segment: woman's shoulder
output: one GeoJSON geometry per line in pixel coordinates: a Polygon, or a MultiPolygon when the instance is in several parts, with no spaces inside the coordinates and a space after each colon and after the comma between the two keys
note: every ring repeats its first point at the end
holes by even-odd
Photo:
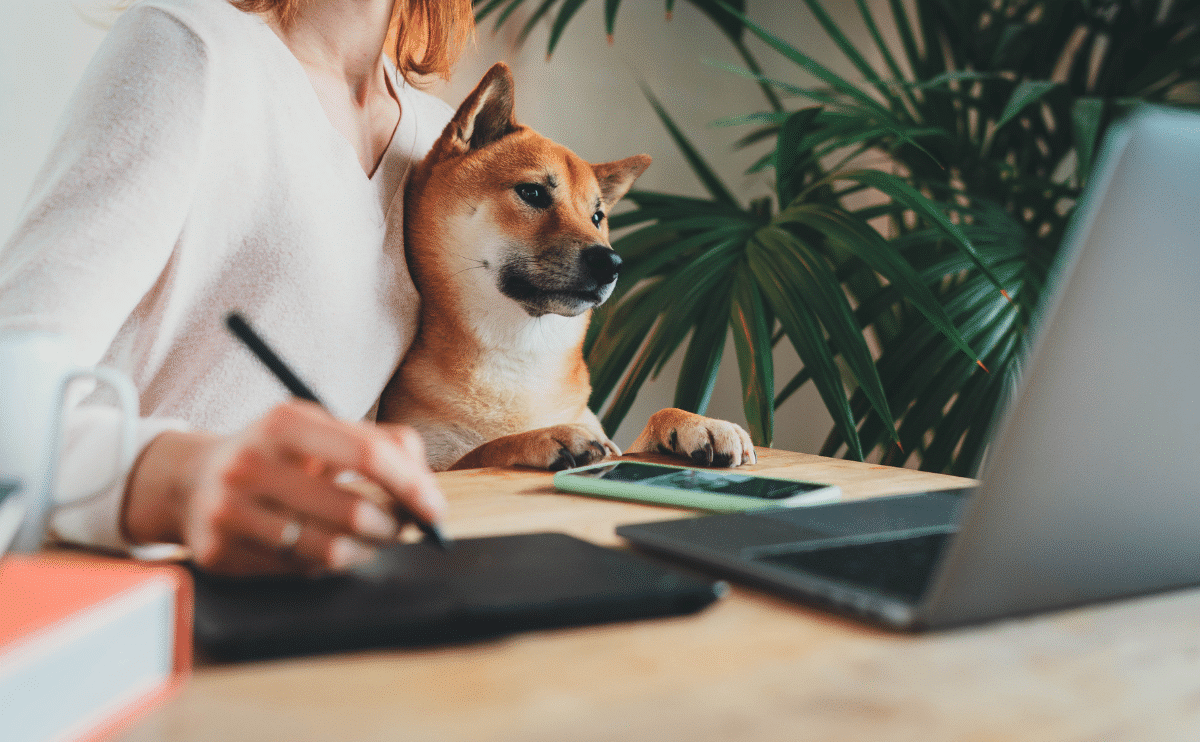
{"type": "Polygon", "coordinates": [[[266,28],[262,20],[255,15],[239,10],[227,0],[138,0],[118,19],[117,24],[157,27],[172,24],[200,41],[206,49],[213,50],[232,45],[240,45],[248,38],[258,35],[266,28]]]}
{"type": "Polygon", "coordinates": [[[401,79],[398,84],[402,97],[402,102],[415,109],[420,116],[443,126],[452,118],[455,109],[449,104],[435,95],[412,85],[401,79]]]}
{"type": "Polygon", "coordinates": [[[412,151],[419,157],[424,155],[433,145],[453,116],[455,109],[440,98],[408,83],[396,75],[395,84],[398,91],[402,109],[402,117],[409,117],[411,126],[403,128],[413,140],[410,144],[412,151]]]}

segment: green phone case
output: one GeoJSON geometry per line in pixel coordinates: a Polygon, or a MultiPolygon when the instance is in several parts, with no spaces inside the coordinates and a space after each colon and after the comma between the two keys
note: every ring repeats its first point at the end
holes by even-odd
{"type": "MultiPolygon", "coordinates": [[[[612,481],[580,476],[578,472],[613,465],[613,460],[583,467],[556,472],[553,478],[554,486],[562,491],[604,498],[717,512],[734,512],[777,507],[794,507],[830,503],[842,499],[838,486],[822,484],[823,489],[784,501],[664,487],[632,482],[612,481]]],[[[733,470],[714,470],[691,467],[653,464],[667,469],[690,470],[735,474],[763,479],[811,484],[820,484],[781,477],[769,477],[758,474],[742,474],[733,470]]]]}

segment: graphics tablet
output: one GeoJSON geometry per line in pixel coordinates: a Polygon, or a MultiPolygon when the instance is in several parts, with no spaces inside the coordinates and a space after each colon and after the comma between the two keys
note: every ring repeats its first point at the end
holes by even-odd
{"type": "Polygon", "coordinates": [[[195,633],[196,646],[215,660],[240,660],[376,648],[426,645],[484,639],[522,631],[694,613],[725,593],[726,584],[662,565],[634,553],[605,548],[556,532],[517,535],[455,540],[452,551],[443,552],[426,543],[402,544],[384,549],[378,559],[350,573],[318,578],[222,578],[194,570],[196,594],[195,633]]]}

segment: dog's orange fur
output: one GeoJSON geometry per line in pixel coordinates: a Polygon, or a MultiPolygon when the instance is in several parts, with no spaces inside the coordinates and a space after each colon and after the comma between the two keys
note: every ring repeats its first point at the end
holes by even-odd
{"type": "MultiPolygon", "coordinates": [[[[588,268],[585,251],[602,264],[609,260],[607,213],[651,162],[645,154],[599,165],[589,164],[565,148],[514,121],[511,77],[506,65],[497,64],[466,99],[426,158],[411,174],[406,190],[405,239],[410,271],[422,300],[420,325],[411,349],[380,400],[379,420],[407,422],[423,434],[431,467],[438,469],[501,465],[524,465],[547,468],[577,465],[619,453],[587,406],[591,385],[581,349],[591,312],[610,293],[613,281],[602,269],[588,268]],[[548,198],[542,199],[529,186],[539,187],[548,198]]],[[[706,463],[737,464],[754,459],[748,435],[740,427],[678,410],[665,410],[657,414],[630,450],[670,450],[706,463]]]]}

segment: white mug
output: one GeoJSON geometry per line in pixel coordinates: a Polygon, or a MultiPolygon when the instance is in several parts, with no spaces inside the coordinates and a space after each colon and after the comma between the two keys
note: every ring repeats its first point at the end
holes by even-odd
{"type": "MultiPolygon", "coordinates": [[[[92,378],[107,384],[115,390],[122,414],[122,429],[117,472],[123,473],[131,466],[135,452],[138,411],[137,394],[128,376],[112,368],[81,368],[71,359],[71,343],[65,335],[36,331],[0,331],[0,492],[15,485],[16,489],[7,497],[0,495],[0,555],[11,545],[16,551],[31,552],[39,549],[47,533],[68,386],[78,379],[92,378]]],[[[97,483],[96,493],[104,492],[114,481],[97,483]]]]}

